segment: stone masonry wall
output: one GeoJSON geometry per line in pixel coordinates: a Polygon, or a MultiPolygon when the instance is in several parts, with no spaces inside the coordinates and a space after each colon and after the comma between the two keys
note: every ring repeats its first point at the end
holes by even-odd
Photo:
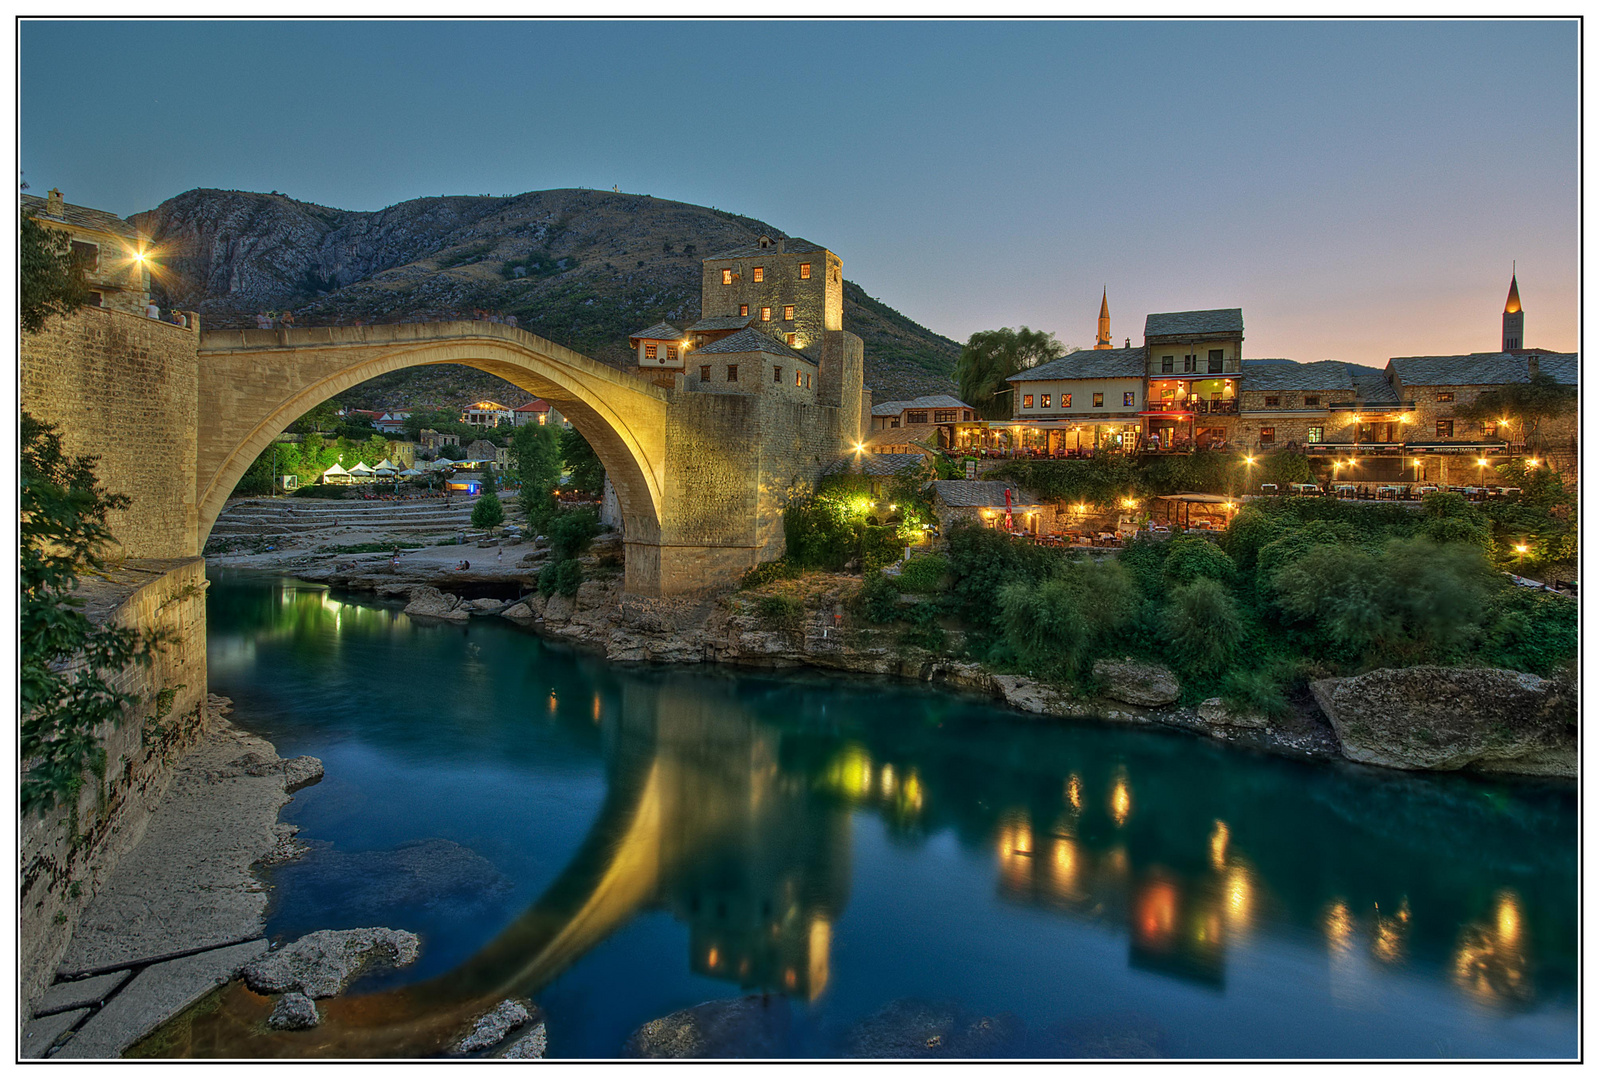
{"type": "Polygon", "coordinates": [[[842,329],[842,289],[841,260],[831,252],[821,250],[805,253],[779,252],[775,245],[757,255],[726,259],[705,259],[702,265],[702,317],[737,316],[741,305],[747,306],[755,327],[784,341],[788,332],[796,335],[795,347],[806,350],[818,342],[825,331],[842,329]],[[763,322],[760,317],[762,307],[771,308],[771,319],[763,322]],[[810,266],[810,278],[800,278],[802,264],[810,266]],[[788,306],[794,307],[793,319],[782,319],[788,306]],[[754,282],[754,269],[761,268],[763,281],[754,282]],[[730,270],[731,282],[723,285],[723,270],[730,270]]]}
{"type": "Polygon", "coordinates": [[[198,371],[198,331],[106,308],[82,308],[65,318],[52,317],[38,333],[21,336],[21,405],[29,414],[58,426],[66,452],[98,456],[96,475],[107,490],[132,497],[130,510],[110,515],[109,523],[126,556],[134,558],[178,558],[197,554],[196,468],[198,371]]]}
{"type": "Polygon", "coordinates": [[[115,730],[102,732],[107,760],[102,776],[87,772],[77,800],[42,817],[26,816],[19,821],[20,926],[19,931],[19,1007],[24,1010],[46,988],[70,940],[77,919],[127,851],[141,839],[152,809],[170,782],[174,762],[203,735],[207,681],[205,641],[205,566],[203,558],[129,561],[109,579],[86,578],[78,593],[91,620],[163,634],[169,639],[148,667],[133,664],[113,681],[141,699],[115,730]]]}

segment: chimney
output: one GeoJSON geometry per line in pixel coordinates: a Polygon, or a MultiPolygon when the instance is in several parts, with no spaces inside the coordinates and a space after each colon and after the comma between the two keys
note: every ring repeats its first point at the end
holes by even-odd
{"type": "Polygon", "coordinates": [[[59,189],[53,188],[47,194],[47,206],[46,211],[49,216],[59,217],[63,214],[64,202],[63,195],[59,189]]]}
{"type": "Polygon", "coordinates": [[[786,238],[779,238],[777,242],[778,252],[780,255],[785,253],[786,238]]]}
{"type": "Polygon", "coordinates": [[[1529,354],[1527,357],[1527,365],[1529,381],[1536,379],[1539,374],[1539,362],[1536,354],[1529,354]]]}

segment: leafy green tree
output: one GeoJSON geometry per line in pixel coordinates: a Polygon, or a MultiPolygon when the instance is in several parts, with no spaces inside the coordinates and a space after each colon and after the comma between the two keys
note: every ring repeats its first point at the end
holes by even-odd
{"type": "Polygon", "coordinates": [[[91,623],[72,594],[81,571],[103,571],[105,549],[115,541],[106,524],[107,512],[128,507],[128,497],[104,491],[93,473],[93,458],[66,456],[54,427],[21,414],[20,497],[19,683],[21,724],[19,747],[24,772],[19,793],[23,812],[45,813],[59,802],[70,802],[80,789],[85,770],[105,767],[105,753],[97,732],[118,725],[138,697],[115,686],[115,679],[131,663],[149,664],[155,641],[133,630],[91,623]]]}
{"type": "Polygon", "coordinates": [[[330,432],[339,430],[345,419],[337,414],[341,403],[335,398],[331,398],[313,407],[291,424],[287,430],[294,433],[303,434],[313,432],[330,432]]]}
{"type": "Polygon", "coordinates": [[[562,469],[560,437],[552,427],[536,424],[525,424],[516,428],[511,441],[512,470],[520,485],[519,507],[530,528],[540,533],[545,527],[558,504],[554,491],[559,485],[562,469]]]}
{"type": "Polygon", "coordinates": [[[1178,584],[1189,584],[1201,577],[1229,583],[1234,577],[1235,569],[1232,559],[1215,544],[1202,537],[1191,535],[1183,535],[1174,538],[1169,542],[1163,568],[1165,577],[1171,582],[1178,584]]]}
{"type": "Polygon", "coordinates": [[[956,365],[955,374],[962,400],[974,407],[978,416],[989,419],[1009,418],[1012,414],[1010,386],[1006,381],[1010,376],[1062,355],[1066,350],[1052,334],[1023,327],[1017,329],[1005,328],[974,333],[963,348],[956,365]]]}
{"type": "Polygon", "coordinates": [[[551,519],[547,531],[553,558],[558,561],[573,559],[587,550],[600,531],[599,515],[591,508],[578,508],[561,512],[551,519]]]}
{"type": "Polygon", "coordinates": [[[1244,638],[1244,624],[1237,604],[1222,582],[1210,577],[1197,577],[1189,583],[1173,589],[1165,615],[1165,629],[1170,650],[1180,669],[1190,675],[1210,675],[1220,672],[1232,662],[1244,638]]]}
{"type": "Polygon", "coordinates": [[[485,529],[501,525],[504,519],[503,507],[497,494],[489,487],[478,498],[472,509],[470,521],[474,528],[485,529]]]}
{"type": "Polygon", "coordinates": [[[1458,408],[1458,415],[1468,420],[1483,421],[1510,420],[1512,425],[1519,425],[1529,445],[1539,445],[1539,429],[1545,421],[1574,414],[1577,407],[1577,387],[1564,385],[1547,373],[1541,372],[1526,383],[1510,383],[1482,393],[1471,402],[1458,408]]]}
{"type": "Polygon", "coordinates": [[[69,238],[63,233],[40,224],[30,215],[21,215],[19,246],[20,320],[23,332],[36,333],[51,315],[66,315],[87,303],[89,294],[82,263],[72,257],[69,238]]]}
{"type": "Polygon", "coordinates": [[[1016,656],[1033,671],[1056,677],[1073,677],[1111,637],[1130,624],[1137,612],[1138,591],[1129,573],[1114,560],[1065,563],[1059,567],[1054,575],[1037,585],[1024,581],[1013,581],[999,589],[998,600],[1006,640],[1016,656]]]}
{"type": "Polygon", "coordinates": [[[560,437],[560,450],[571,478],[572,486],[579,491],[598,495],[602,492],[606,475],[604,467],[587,439],[574,427],[562,430],[560,437]]]}

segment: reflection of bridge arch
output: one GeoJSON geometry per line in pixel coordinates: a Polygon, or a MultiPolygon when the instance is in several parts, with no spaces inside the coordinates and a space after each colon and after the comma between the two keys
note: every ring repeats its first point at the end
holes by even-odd
{"type": "Polygon", "coordinates": [[[666,466],[666,390],[522,330],[480,321],[275,331],[225,331],[204,333],[199,350],[198,518],[201,547],[236,482],[284,428],[320,402],[371,378],[409,366],[458,363],[491,373],[551,402],[590,441],[616,487],[628,541],[653,545],[660,541],[666,466]]]}

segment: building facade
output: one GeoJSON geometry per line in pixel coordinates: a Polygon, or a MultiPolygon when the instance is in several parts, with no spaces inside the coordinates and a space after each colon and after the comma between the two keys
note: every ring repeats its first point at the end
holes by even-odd
{"type": "Polygon", "coordinates": [[[1145,351],[1139,348],[1080,350],[1009,377],[1013,402],[1012,425],[1039,436],[1042,446],[1051,453],[1095,447],[1132,448],[1138,444],[1146,402],[1145,351]]]}
{"type": "Polygon", "coordinates": [[[728,251],[702,262],[702,323],[690,328],[690,333],[720,333],[724,330],[703,328],[706,320],[747,320],[744,326],[753,327],[795,349],[808,350],[821,342],[824,332],[843,330],[843,292],[841,259],[825,248],[797,238],[787,239],[762,236],[755,244],[728,251]]]}
{"type": "Polygon", "coordinates": [[[514,423],[514,409],[497,402],[485,400],[472,403],[465,408],[460,418],[460,422],[479,427],[491,428],[514,423]]]}
{"type": "Polygon", "coordinates": [[[22,194],[21,211],[46,228],[68,236],[72,258],[83,267],[89,290],[89,306],[102,307],[143,316],[147,310],[150,286],[149,239],[130,223],[105,211],[66,203],[58,189],[52,189],[46,198],[22,194]]]}

